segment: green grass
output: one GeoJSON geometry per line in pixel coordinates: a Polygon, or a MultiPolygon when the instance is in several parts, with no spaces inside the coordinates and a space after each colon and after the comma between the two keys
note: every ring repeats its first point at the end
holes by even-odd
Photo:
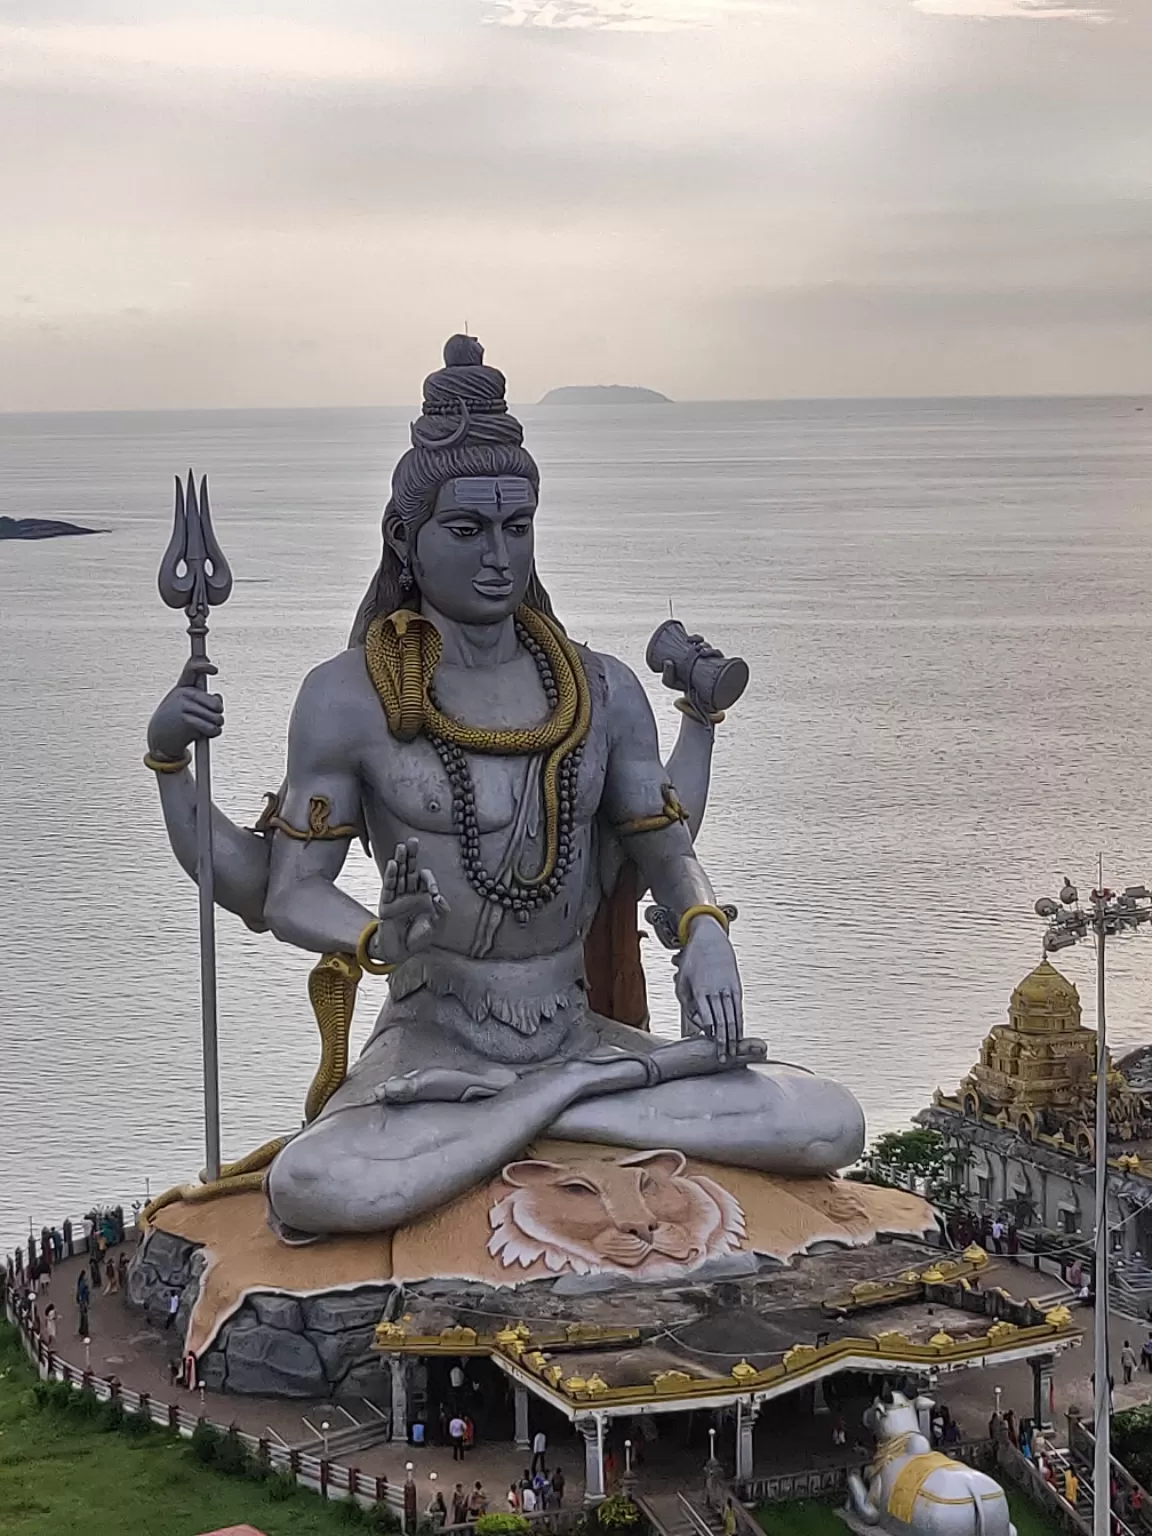
{"type": "Polygon", "coordinates": [[[187,1444],[159,1430],[138,1438],[102,1426],[100,1418],[82,1419],[73,1408],[40,1405],[33,1392],[35,1377],[11,1327],[0,1320],[0,1528],[6,1536],[55,1536],[78,1531],[88,1536],[190,1536],[235,1524],[249,1523],[272,1536],[309,1536],[365,1528],[359,1521],[351,1525],[343,1509],[301,1489],[281,1502],[272,1498],[269,1484],[223,1474],[196,1462],[187,1444]]]}
{"type": "Polygon", "coordinates": [[[833,1505],[805,1498],[758,1506],[756,1517],[768,1536],[848,1536],[849,1528],[838,1516],[833,1505]]]}
{"type": "MultiPolygon", "coordinates": [[[[849,1528],[837,1515],[835,1505],[810,1499],[760,1505],[755,1516],[768,1536],[848,1536],[849,1528]]],[[[1006,1488],[1012,1521],[1019,1536],[1060,1536],[1059,1528],[1035,1505],[1014,1487],[1006,1488]]]]}

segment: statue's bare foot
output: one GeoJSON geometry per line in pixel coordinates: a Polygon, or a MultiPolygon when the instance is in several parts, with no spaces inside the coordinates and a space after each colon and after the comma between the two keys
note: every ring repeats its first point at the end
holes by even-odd
{"type": "Polygon", "coordinates": [[[726,1071],[764,1061],[767,1056],[767,1045],[763,1041],[748,1039],[739,1041],[734,1052],[724,1052],[718,1042],[710,1036],[697,1035],[662,1046],[643,1058],[651,1081],[662,1082],[726,1071]]]}
{"type": "Polygon", "coordinates": [[[446,1068],[432,1068],[420,1069],[387,1079],[376,1094],[378,1102],[394,1104],[421,1102],[446,1102],[461,1103],[491,1097],[517,1081],[517,1074],[509,1068],[494,1067],[472,1072],[446,1068]]]}
{"type": "Polygon", "coordinates": [[[583,1079],[581,1097],[655,1086],[661,1083],[702,1076],[709,1076],[766,1060],[767,1048],[763,1041],[748,1040],[739,1042],[735,1053],[725,1053],[713,1038],[701,1034],[660,1046],[648,1053],[606,1052],[583,1060],[566,1063],[563,1070],[569,1076],[583,1079]]]}

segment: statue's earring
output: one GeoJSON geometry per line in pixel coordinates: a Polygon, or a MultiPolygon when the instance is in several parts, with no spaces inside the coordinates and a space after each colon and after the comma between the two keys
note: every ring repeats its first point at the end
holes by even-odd
{"type": "Polygon", "coordinates": [[[415,584],[409,560],[405,556],[399,575],[399,583],[400,591],[406,595],[412,592],[415,584]]]}

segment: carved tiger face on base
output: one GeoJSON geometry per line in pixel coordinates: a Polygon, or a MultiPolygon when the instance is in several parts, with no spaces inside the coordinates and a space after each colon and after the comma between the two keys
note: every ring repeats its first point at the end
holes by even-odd
{"type": "Polygon", "coordinates": [[[488,1215],[493,1231],[487,1250],[507,1267],[518,1265],[526,1269],[540,1261],[553,1273],[615,1273],[645,1280],[672,1280],[741,1247],[746,1232],[744,1215],[737,1201],[711,1178],[685,1173],[686,1158],[674,1149],[640,1152],[612,1161],[587,1160],[568,1164],[529,1159],[505,1165],[501,1177],[511,1192],[494,1202],[488,1215]]]}

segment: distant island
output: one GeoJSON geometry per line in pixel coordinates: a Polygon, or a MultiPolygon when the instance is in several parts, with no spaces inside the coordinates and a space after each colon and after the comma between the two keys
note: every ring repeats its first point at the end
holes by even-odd
{"type": "Polygon", "coordinates": [[[62,521],[29,518],[19,519],[0,515],[0,540],[36,540],[66,536],[94,534],[105,531],[85,527],[62,521]]]}
{"type": "Polygon", "coordinates": [[[653,390],[638,387],[615,385],[568,386],[552,389],[541,400],[541,404],[587,405],[653,404],[672,403],[667,396],[653,390]]]}

